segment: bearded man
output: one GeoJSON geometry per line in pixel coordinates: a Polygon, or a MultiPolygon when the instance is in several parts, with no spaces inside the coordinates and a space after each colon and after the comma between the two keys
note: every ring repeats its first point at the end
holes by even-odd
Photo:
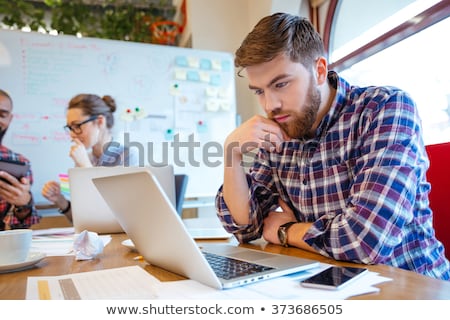
{"type": "Polygon", "coordinates": [[[336,260],[368,264],[385,264],[409,270],[438,279],[450,279],[450,265],[444,254],[444,246],[435,238],[428,198],[430,186],[425,177],[429,164],[422,137],[421,121],[415,103],[407,93],[395,87],[353,87],[335,72],[329,70],[322,40],[308,19],[284,13],[277,13],[262,19],[246,37],[236,52],[235,64],[239,69],[238,75],[246,74],[250,89],[257,96],[266,116],[256,115],[230,133],[224,142],[224,180],[216,195],[216,209],[225,229],[242,242],[248,242],[262,237],[270,243],[292,246],[318,253],[336,260]],[[256,156],[248,172],[242,165],[243,156],[247,151],[256,151],[256,156]]]}

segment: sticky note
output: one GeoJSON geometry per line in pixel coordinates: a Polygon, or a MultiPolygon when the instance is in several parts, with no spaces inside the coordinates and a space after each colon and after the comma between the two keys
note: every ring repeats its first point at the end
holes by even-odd
{"type": "Polygon", "coordinates": [[[170,128],[166,130],[164,134],[166,140],[172,140],[173,138],[174,133],[173,129],[170,128]]]}
{"type": "Polygon", "coordinates": [[[218,91],[218,96],[221,98],[227,98],[229,97],[229,93],[227,89],[225,88],[219,88],[218,91]]]}
{"type": "Polygon", "coordinates": [[[185,70],[180,69],[176,69],[175,72],[174,76],[176,80],[186,80],[187,78],[187,71],[185,70]]]}
{"type": "Polygon", "coordinates": [[[169,87],[169,93],[174,96],[178,96],[180,93],[180,85],[176,83],[175,84],[171,84],[169,87]]]}
{"type": "Polygon", "coordinates": [[[188,62],[188,66],[192,68],[199,68],[199,58],[195,57],[188,57],[187,60],[188,62]]]}
{"type": "Polygon", "coordinates": [[[221,109],[225,111],[229,111],[231,109],[231,105],[230,102],[226,101],[221,101],[219,104],[221,109]]]}
{"type": "Polygon", "coordinates": [[[214,74],[216,75],[212,75],[210,79],[210,84],[216,86],[220,86],[221,84],[221,76],[218,74],[214,74]]]}
{"type": "Polygon", "coordinates": [[[198,81],[200,80],[200,76],[198,72],[196,71],[188,71],[187,74],[187,80],[192,81],[198,81]]]}
{"type": "Polygon", "coordinates": [[[199,73],[200,79],[200,81],[208,83],[210,82],[210,75],[209,73],[204,71],[200,71],[199,73]]]}
{"type": "Polygon", "coordinates": [[[206,87],[205,91],[205,95],[208,97],[217,97],[218,93],[218,88],[214,87],[206,87]]]}
{"type": "Polygon", "coordinates": [[[69,177],[68,174],[62,173],[61,173],[57,176],[59,176],[60,185],[61,193],[64,195],[70,195],[69,177]]]}
{"type": "Polygon", "coordinates": [[[197,128],[197,132],[202,133],[208,132],[207,131],[207,126],[205,122],[203,121],[198,121],[196,126],[197,128]]]}
{"type": "Polygon", "coordinates": [[[221,64],[222,71],[230,71],[232,70],[232,66],[231,61],[227,60],[223,60],[221,64]]]}
{"type": "Polygon", "coordinates": [[[207,111],[211,111],[214,112],[219,110],[219,105],[216,100],[215,100],[209,99],[211,100],[206,101],[206,109],[207,111]]]}
{"type": "Polygon", "coordinates": [[[142,119],[146,117],[147,115],[144,109],[139,107],[135,107],[134,109],[134,113],[135,119],[142,119]]]}
{"type": "Polygon", "coordinates": [[[178,66],[182,67],[186,67],[188,66],[188,62],[186,57],[184,56],[179,56],[175,58],[175,64],[178,66]]]}
{"type": "Polygon", "coordinates": [[[200,62],[200,69],[206,70],[210,70],[212,66],[211,60],[207,59],[201,59],[200,62]]]}
{"type": "Polygon", "coordinates": [[[222,67],[222,64],[220,60],[215,59],[213,60],[212,61],[212,66],[213,70],[221,71],[222,67]]]}

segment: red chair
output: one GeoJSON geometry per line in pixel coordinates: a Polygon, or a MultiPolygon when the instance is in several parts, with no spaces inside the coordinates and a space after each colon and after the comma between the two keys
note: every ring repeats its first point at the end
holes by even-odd
{"type": "Polygon", "coordinates": [[[429,195],[430,205],[433,212],[433,225],[436,233],[436,237],[444,244],[446,256],[450,260],[450,161],[450,142],[448,142],[425,146],[430,162],[430,167],[426,173],[428,181],[431,183],[431,191],[429,195]]]}

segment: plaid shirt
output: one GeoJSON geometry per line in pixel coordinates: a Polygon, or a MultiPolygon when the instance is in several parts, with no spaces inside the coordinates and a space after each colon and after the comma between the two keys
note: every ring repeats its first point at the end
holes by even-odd
{"type": "MultiPolygon", "coordinates": [[[[4,200],[0,198],[0,230],[4,230],[7,224],[10,228],[27,228],[33,224],[39,223],[40,219],[34,205],[33,198],[31,200],[32,209],[29,215],[24,219],[20,220],[12,213],[8,215],[8,213],[12,207],[12,205],[4,200]]],[[[19,161],[27,163],[30,163],[29,160],[22,155],[14,152],[2,145],[0,145],[0,158],[6,160],[19,161]]],[[[25,177],[29,179],[31,185],[33,182],[33,178],[31,168],[27,173],[25,177]]]]}
{"type": "Polygon", "coordinates": [[[371,87],[363,88],[351,86],[334,72],[329,72],[329,82],[337,88],[336,97],[329,112],[320,123],[315,138],[307,141],[293,140],[284,143],[281,153],[270,153],[260,150],[247,176],[249,186],[250,224],[241,226],[235,224],[224,201],[221,186],[216,197],[218,215],[227,230],[233,233],[240,242],[247,242],[261,237],[264,217],[276,209],[279,197],[290,205],[298,221],[314,223],[302,239],[322,255],[339,260],[368,264],[386,264],[442,279],[450,279],[450,265],[444,256],[442,244],[435,238],[428,198],[430,187],[425,174],[429,164],[422,139],[421,123],[416,106],[408,94],[393,87],[371,87]]]}

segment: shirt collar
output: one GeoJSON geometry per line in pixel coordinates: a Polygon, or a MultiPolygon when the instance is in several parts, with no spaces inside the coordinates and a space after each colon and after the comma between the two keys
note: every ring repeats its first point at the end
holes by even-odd
{"type": "Polygon", "coordinates": [[[339,117],[342,110],[345,104],[343,103],[346,91],[349,85],[345,80],[339,77],[337,73],[333,71],[328,71],[328,81],[331,86],[336,89],[336,94],[334,98],[329,111],[323,118],[319,124],[316,130],[315,136],[312,140],[318,140],[320,141],[322,137],[326,135],[326,133],[330,127],[334,124],[339,117]]]}

